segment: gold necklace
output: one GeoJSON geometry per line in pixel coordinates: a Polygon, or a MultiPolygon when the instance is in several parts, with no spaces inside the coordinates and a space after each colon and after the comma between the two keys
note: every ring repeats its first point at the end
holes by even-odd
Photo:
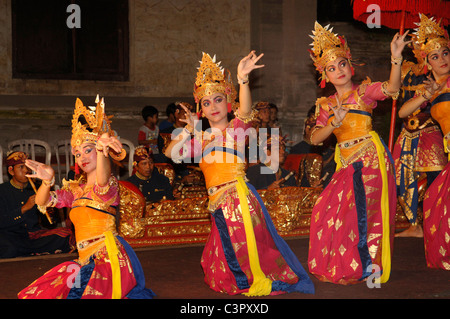
{"type": "Polygon", "coordinates": [[[15,179],[11,179],[10,182],[13,187],[17,189],[22,190],[25,188],[26,188],[27,184],[26,183],[24,187],[23,185],[23,187],[18,184],[13,180],[15,179]]]}
{"type": "Polygon", "coordinates": [[[137,171],[135,173],[138,178],[142,180],[148,180],[149,178],[144,176],[137,171]]]}

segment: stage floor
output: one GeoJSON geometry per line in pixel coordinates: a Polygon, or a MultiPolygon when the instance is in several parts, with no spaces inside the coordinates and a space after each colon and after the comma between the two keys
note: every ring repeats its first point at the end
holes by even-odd
{"type": "MultiPolygon", "coordinates": [[[[311,275],[316,291],[314,295],[295,293],[267,297],[251,298],[243,296],[230,296],[212,291],[204,282],[200,261],[203,245],[178,247],[142,248],[136,250],[146,276],[147,287],[152,289],[156,294],[158,299],[247,299],[248,301],[266,299],[446,299],[450,298],[450,271],[427,268],[425,261],[423,243],[423,238],[395,238],[390,280],[379,288],[369,288],[365,282],[357,285],[347,286],[321,282],[311,275]]],[[[64,254],[0,260],[0,299],[16,299],[16,294],[22,289],[52,267],[62,262],[76,258],[76,254],[64,254]]],[[[307,270],[308,237],[287,240],[287,242],[298,257],[303,266],[307,270]]]]}

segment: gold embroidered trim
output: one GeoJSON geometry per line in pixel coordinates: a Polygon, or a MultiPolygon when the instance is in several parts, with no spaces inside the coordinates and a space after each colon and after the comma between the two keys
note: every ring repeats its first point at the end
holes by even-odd
{"type": "Polygon", "coordinates": [[[117,180],[112,176],[111,175],[108,182],[105,186],[101,186],[96,183],[96,193],[99,195],[105,195],[109,190],[111,186],[117,186],[118,184],[117,180]]]}
{"type": "Polygon", "coordinates": [[[350,165],[358,160],[362,157],[367,153],[368,153],[368,148],[373,147],[375,147],[370,138],[361,143],[360,147],[355,150],[355,151],[345,158],[340,153],[340,160],[342,164],[343,169],[344,168],[350,165]]]}
{"type": "Polygon", "coordinates": [[[10,182],[11,185],[15,188],[19,190],[24,190],[22,189],[26,188],[27,185],[26,185],[23,187],[22,187],[15,182],[13,181],[15,180],[11,179],[10,182]]]}

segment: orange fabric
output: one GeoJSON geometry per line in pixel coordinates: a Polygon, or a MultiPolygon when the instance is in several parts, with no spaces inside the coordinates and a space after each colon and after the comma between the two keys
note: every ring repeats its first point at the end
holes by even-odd
{"type": "Polygon", "coordinates": [[[444,101],[433,104],[433,100],[434,101],[441,95],[450,93],[450,76],[447,76],[444,80],[439,83],[447,82],[442,89],[434,94],[430,101],[432,103],[431,114],[434,119],[438,122],[440,126],[444,136],[450,133],[450,116],[449,118],[450,110],[450,101],[444,101]]]}
{"type": "Polygon", "coordinates": [[[245,177],[245,164],[240,162],[240,163],[237,162],[238,158],[232,154],[221,152],[213,152],[203,158],[199,165],[204,175],[207,188],[218,185],[235,180],[239,177],[245,177]],[[222,161],[220,162],[216,162],[212,160],[215,155],[221,157],[215,157],[216,161],[222,161]],[[226,155],[229,158],[225,158],[226,155]]]}
{"type": "Polygon", "coordinates": [[[443,132],[444,136],[450,132],[450,101],[443,101],[445,102],[436,103],[431,109],[431,114],[434,119],[438,122],[443,132]]]}
{"type": "MultiPolygon", "coordinates": [[[[75,235],[77,243],[101,236],[107,231],[115,232],[116,226],[115,221],[115,217],[102,211],[87,207],[76,207],[71,210],[70,216],[75,228],[75,235]]],[[[104,243],[104,238],[103,238],[83,249],[78,248],[79,258],[80,263],[83,264],[88,261],[89,257],[99,249],[104,243]]]]}
{"type": "MultiPolygon", "coordinates": [[[[337,139],[338,143],[359,138],[360,137],[370,134],[372,130],[372,119],[371,117],[353,113],[347,113],[345,119],[341,127],[335,129],[333,133],[334,133],[337,139]]],[[[345,159],[349,156],[360,147],[357,145],[345,149],[341,149],[341,154],[345,159]]],[[[332,121],[333,117],[328,120],[332,121]]]]}

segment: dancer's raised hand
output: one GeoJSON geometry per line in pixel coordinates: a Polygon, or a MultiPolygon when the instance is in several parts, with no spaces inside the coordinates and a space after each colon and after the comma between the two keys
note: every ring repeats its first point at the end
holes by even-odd
{"type": "Polygon", "coordinates": [[[106,158],[107,157],[109,156],[109,150],[111,149],[117,153],[121,153],[122,148],[122,144],[117,137],[113,136],[111,136],[107,133],[104,133],[98,140],[96,146],[97,150],[102,152],[106,158]]]}
{"type": "Polygon", "coordinates": [[[334,126],[340,126],[347,113],[349,110],[348,108],[343,106],[337,95],[336,96],[336,106],[334,106],[331,108],[335,116],[334,120],[334,126]]]}
{"type": "Polygon", "coordinates": [[[245,57],[239,62],[237,70],[237,75],[239,79],[244,80],[248,80],[248,76],[254,69],[258,69],[264,67],[264,65],[260,65],[256,64],[262,57],[264,55],[263,53],[258,56],[256,54],[254,50],[253,50],[245,57]]]}
{"type": "Polygon", "coordinates": [[[406,45],[407,45],[412,42],[412,40],[406,41],[405,40],[405,39],[409,32],[409,30],[407,30],[402,36],[398,33],[395,34],[390,44],[391,52],[392,57],[397,58],[401,58],[402,56],[402,52],[406,45]]]}
{"type": "Polygon", "coordinates": [[[54,178],[55,174],[53,169],[51,166],[29,159],[25,160],[25,165],[29,168],[34,172],[36,173],[32,174],[27,174],[26,177],[33,178],[38,178],[44,181],[50,181],[54,178]]]}

